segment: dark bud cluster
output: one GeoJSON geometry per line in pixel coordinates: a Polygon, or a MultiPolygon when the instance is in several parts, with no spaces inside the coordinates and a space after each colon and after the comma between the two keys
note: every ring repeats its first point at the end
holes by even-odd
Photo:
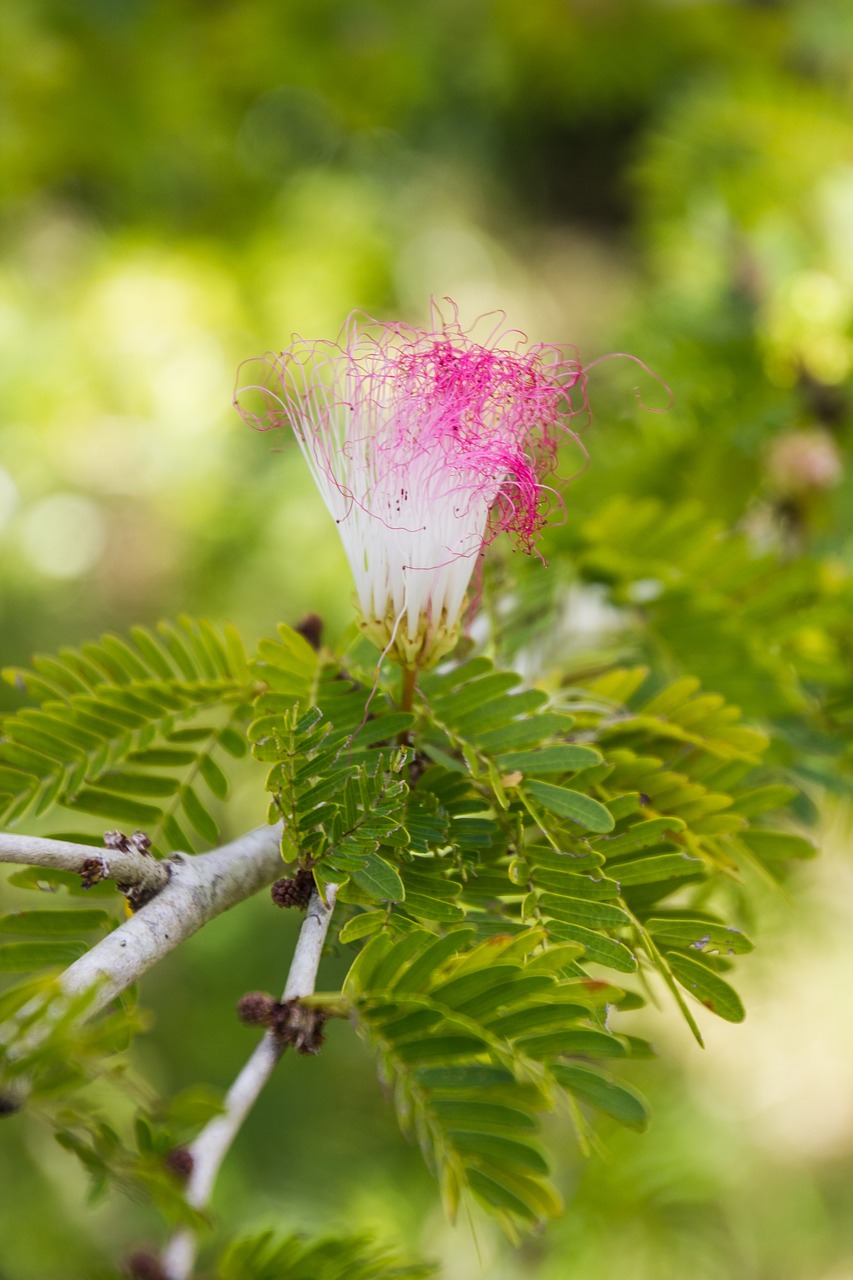
{"type": "Polygon", "coordinates": [[[271,886],[271,896],[274,903],[278,906],[284,908],[296,907],[301,910],[305,910],[309,904],[314,887],[314,877],[312,871],[306,868],[300,868],[294,876],[279,879],[271,886]]]}
{"type": "Polygon", "coordinates": [[[276,1007],[276,1002],[272,996],[261,992],[250,992],[243,996],[237,1004],[237,1014],[241,1021],[248,1025],[268,1025],[276,1007]]]}
{"type": "Polygon", "coordinates": [[[123,852],[146,854],[150,854],[151,840],[142,830],[137,830],[129,837],[121,831],[111,831],[105,832],[103,841],[106,848],[123,852]]]}
{"type": "Polygon", "coordinates": [[[283,1047],[292,1047],[300,1054],[317,1054],[324,1041],[324,1028],[327,1016],[323,1009],[303,1005],[297,997],[280,1003],[265,993],[254,992],[246,995],[238,1002],[237,1011],[241,1020],[248,1025],[263,1025],[270,1031],[279,1045],[283,1047]]]}
{"type": "Polygon", "coordinates": [[[82,889],[90,889],[107,877],[107,868],[102,858],[98,857],[86,858],[80,868],[81,884],[82,889]]]}
{"type": "MultiPolygon", "coordinates": [[[[151,856],[151,838],[141,830],[136,830],[129,836],[119,830],[104,832],[104,846],[107,850],[151,856]]],[[[129,906],[134,912],[153,898],[158,890],[134,885],[125,885],[120,883],[116,886],[125,896],[129,906]]],[[[81,869],[82,885],[84,889],[91,887],[107,876],[108,868],[101,858],[86,859],[81,869]]]]}
{"type": "Polygon", "coordinates": [[[305,1055],[318,1053],[325,1039],[324,1030],[327,1015],[323,1009],[302,1005],[297,997],[278,1005],[274,1021],[271,1030],[280,1044],[293,1047],[299,1053],[305,1055]]]}
{"type": "Polygon", "coordinates": [[[0,1093],[0,1117],[11,1115],[20,1110],[21,1106],[21,1099],[11,1094],[6,1094],[0,1093]]]}
{"type": "Polygon", "coordinates": [[[322,619],[317,613],[308,613],[294,628],[315,650],[320,650],[324,623],[322,619]]]}
{"type": "Polygon", "coordinates": [[[131,1280],[168,1280],[156,1255],[146,1250],[135,1251],[127,1260],[126,1271],[131,1280]]]}
{"type": "Polygon", "coordinates": [[[194,1159],[192,1153],[185,1147],[175,1147],[166,1154],[165,1161],[166,1168],[181,1181],[185,1181],[193,1171],[194,1165],[194,1159]]]}

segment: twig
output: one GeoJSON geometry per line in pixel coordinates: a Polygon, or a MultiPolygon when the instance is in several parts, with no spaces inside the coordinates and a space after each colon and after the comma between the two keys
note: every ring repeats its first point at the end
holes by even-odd
{"type": "MultiPolygon", "coordinates": [[[[244,1121],[274,1069],[285,1048],[268,1030],[235,1080],[226,1097],[224,1111],[209,1122],[189,1148],[193,1163],[185,1194],[189,1204],[197,1209],[206,1208],[222,1162],[244,1121]]],[[[299,934],[281,1002],[313,994],[317,971],[335,900],[336,885],[325,886],[326,902],[314,891],[299,934]]],[[[162,1269],[167,1280],[188,1280],[193,1271],[197,1249],[197,1234],[189,1228],[181,1228],[175,1233],[163,1252],[162,1269]]]]}
{"type": "Polygon", "coordinates": [[[2,832],[0,836],[0,863],[37,866],[70,872],[84,876],[91,873],[93,863],[98,863],[99,879],[109,878],[124,886],[132,886],[141,891],[156,893],[166,885],[169,879],[168,864],[134,849],[111,849],[45,838],[2,832]]]}

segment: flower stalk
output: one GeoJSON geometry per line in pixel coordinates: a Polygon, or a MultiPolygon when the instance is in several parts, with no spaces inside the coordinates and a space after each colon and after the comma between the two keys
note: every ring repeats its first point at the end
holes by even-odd
{"type": "Polygon", "coordinates": [[[417,667],[404,667],[402,673],[400,703],[400,711],[409,712],[413,710],[414,695],[418,673],[417,667]]]}

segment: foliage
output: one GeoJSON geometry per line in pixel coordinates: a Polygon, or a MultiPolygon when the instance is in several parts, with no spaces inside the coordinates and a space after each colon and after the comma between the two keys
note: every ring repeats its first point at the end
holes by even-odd
{"type": "MultiPolygon", "coordinates": [[[[247,731],[271,796],[270,821],[281,819],[283,859],[311,869],[318,885],[336,881],[345,910],[337,927],[340,941],[362,947],[340,993],[316,998],[339,1014],[348,1010],[379,1058],[404,1130],[417,1138],[452,1217],[467,1194],[500,1218],[509,1233],[561,1212],[536,1117],[557,1107],[571,1117],[581,1145],[588,1147],[587,1107],[639,1129],[647,1123],[646,1103],[611,1070],[625,1055],[648,1056],[646,1043],[612,1030],[614,1011],[639,1007],[656,972],[702,1042],[687,994],[729,1022],[743,1019],[743,1005],[729,980],[734,958],[753,944],[732,919],[725,890],[753,863],[770,875],[814,850],[784,815],[794,792],[765,761],[768,736],[742,722],[739,709],[685,677],[647,695],[648,668],[616,668],[550,695],[480,655],[422,676],[413,712],[395,711],[393,690],[363,665],[370,652],[360,640],[341,658],[282,625],[249,665],[233,632],[226,647],[209,625],[184,621],[134,633],[133,645],[112,637],[10,675],[43,702],[5,718],[3,750],[19,822],[31,806],[102,811],[91,796],[119,797],[109,816],[151,823],[162,856],[187,847],[174,817],[176,793],[199,833],[213,842],[218,831],[187,802],[196,777],[222,798],[228,782],[213,761],[222,748],[237,757],[235,716],[245,721],[254,694],[254,718],[247,731]],[[210,729],[210,713],[224,704],[228,727],[210,729]],[[121,807],[144,788],[145,811],[121,807]]],[[[181,1134],[138,1117],[135,1154],[85,1097],[86,1084],[111,1066],[117,1027],[126,1035],[134,1025],[114,1014],[79,1033],[85,1007],[58,1005],[49,985],[38,1000],[29,981],[7,991],[6,1079],[35,1080],[63,1145],[79,1156],[98,1190],[107,1179],[143,1188],[171,1219],[182,1211],[163,1162],[181,1134]],[[74,1088],[83,1093],[75,1112],[68,1109],[74,1088]]],[[[50,940],[0,944],[0,964],[6,971],[61,964],[113,920],[106,912],[77,909],[24,911],[0,920],[0,930],[50,940]]],[[[40,869],[15,876],[19,888],[74,881],[40,869]]]]}
{"type": "Polygon", "coordinates": [[[217,758],[245,754],[245,738],[234,729],[250,704],[251,690],[242,643],[232,627],[221,637],[212,626],[183,619],[177,625],[161,624],[156,633],[138,626],[128,641],[111,634],[78,650],[64,649],[56,657],[36,656],[31,671],[7,670],[3,676],[40,701],[38,708],[22,710],[5,721],[0,753],[2,820],[7,824],[57,808],[147,829],[156,852],[195,848],[199,838],[214,843],[220,831],[198,789],[222,801],[229,788],[217,758]],[[189,823],[187,836],[178,818],[189,823]]]}
{"type": "Polygon", "coordinates": [[[567,1064],[561,1058],[619,1057],[627,1051],[626,1042],[604,1030],[605,1008],[625,998],[620,990],[582,976],[575,962],[582,948],[571,944],[543,951],[544,930],[494,936],[470,948],[471,932],[457,930],[440,938],[416,928],[394,943],[387,932],[372,940],[351,970],[346,987],[353,999],[358,1024],[377,1049],[403,1125],[412,1132],[439,1175],[446,1207],[452,1217],[466,1188],[511,1227],[557,1215],[563,1206],[548,1178],[549,1164],[536,1138],[536,1113],[551,1110],[561,1096],[577,1117],[577,1101],[584,1100],[635,1127],[645,1127],[646,1107],[638,1095],[589,1065],[567,1064]]]}
{"type": "MultiPolygon", "coordinates": [[[[734,1019],[770,971],[785,994],[807,990],[777,1052],[790,1079],[814,993],[840,980],[844,868],[826,872],[838,913],[836,955],[824,895],[807,925],[813,828],[849,794],[851,721],[851,356],[850,7],[823,0],[733,4],[347,4],[124,6],[9,0],[0,15],[3,98],[0,294],[0,559],[2,656],[19,674],[0,699],[9,710],[0,744],[0,807],[8,824],[99,844],[105,825],[143,826],[160,853],[201,848],[261,820],[259,754],[274,817],[290,815],[284,854],[310,853],[318,878],[341,877],[333,987],[356,949],[420,934],[460,938],[449,969],[490,938],[545,930],[547,947],[582,948],[574,963],[639,998],[662,980],[704,1028],[695,997],[734,1019]],[[548,572],[517,557],[487,567],[475,665],[430,676],[413,716],[396,710],[396,689],[381,678],[358,645],[315,655],[289,631],[258,646],[250,673],[226,634],[181,624],[160,633],[151,620],[183,609],[234,620],[247,638],[317,608],[334,636],[350,616],[335,536],[305,494],[298,462],[239,432],[226,414],[234,367],[247,351],[281,347],[291,330],[331,334],[350,306],[417,320],[430,293],[458,295],[467,316],[502,306],[536,337],[577,341],[584,364],[611,350],[635,353],[672,386],[673,409],[649,416],[667,397],[625,361],[591,367],[590,468],[568,491],[566,523],[548,532],[548,572]],[[837,460],[816,484],[778,466],[778,449],[794,436],[837,460]],[[787,882],[793,870],[795,917],[756,887],[787,882]],[[329,766],[340,783],[321,799],[323,825],[306,805],[329,766]],[[751,935],[761,944],[759,962],[740,964],[751,935]]],[[[826,1088],[814,1065],[788,1113],[800,1116],[799,1144],[773,1165],[773,1141],[735,1131],[725,1083],[668,1042],[664,1059],[601,1058],[614,1080],[641,1080],[657,1125],[640,1143],[608,1130],[613,1159],[571,1179],[571,1215],[518,1264],[547,1276],[616,1274],[629,1263],[643,1277],[773,1274],[791,1280],[849,1270],[849,1135],[833,1113],[834,1145],[822,1149],[813,1110],[850,1090],[826,1088]],[[687,1109],[705,1082],[715,1081],[727,1114],[687,1109]]],[[[148,1020],[126,1008],[83,1029],[60,1021],[34,1085],[38,1118],[61,1124],[128,1189],[194,1128],[172,1129],[117,1047],[148,1020]],[[128,1113],[138,1108],[155,1138],[142,1153],[128,1113]]],[[[265,983],[281,943],[259,908],[234,913],[217,954],[199,948],[146,990],[159,1020],[134,1059],[168,1092],[193,1077],[226,1079],[235,1065],[227,1020],[198,1012],[232,1002],[231,982],[265,983]]],[[[4,878],[0,938],[4,1012],[48,999],[51,979],[123,915],[114,889],[31,867],[4,878]]],[[[39,1140],[13,1121],[6,1151],[4,1265],[25,1277],[94,1273],[118,1234],[137,1231],[114,1205],[101,1239],[82,1231],[39,1140]]],[[[347,1163],[311,1144],[297,1179],[280,1160],[280,1119],[271,1100],[245,1151],[235,1152],[228,1211],[246,1216],[263,1196],[338,1206],[347,1163]]],[[[384,1186],[376,1167],[398,1168],[363,1092],[351,1119],[361,1188],[384,1186]]],[[[333,1084],[322,1074],[333,1054],[349,1090],[360,1087],[356,1039],[340,1029],[297,1108],[305,1127],[333,1084]]],[[[825,1031],[824,1066],[850,1057],[838,1014],[825,1031]]],[[[611,1016],[611,1046],[628,1023],[625,1001],[611,1016]]],[[[380,1190],[386,1221],[402,1214],[380,1190]]]]}
{"type": "Polygon", "coordinates": [[[356,1237],[341,1237],[309,1242],[297,1236],[279,1239],[270,1231],[258,1236],[236,1241],[221,1259],[218,1274],[222,1280],[426,1280],[435,1272],[430,1266],[403,1264],[388,1251],[378,1247],[368,1239],[356,1237]]]}

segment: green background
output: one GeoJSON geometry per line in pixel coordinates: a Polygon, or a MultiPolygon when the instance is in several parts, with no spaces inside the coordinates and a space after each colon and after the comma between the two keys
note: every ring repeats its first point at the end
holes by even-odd
{"type": "MultiPolygon", "coordinates": [[[[23,663],[33,652],[185,610],[237,623],[250,639],[316,609],[333,635],[351,620],[351,584],[336,533],[289,440],[248,431],[229,407],[238,363],[302,335],[332,338],[351,309],[423,323],[431,296],[454,298],[466,323],[497,307],[532,338],[576,345],[584,363],[617,351],[634,354],[673,389],[670,412],[664,387],[636,364],[613,359],[590,370],[589,469],[567,490],[568,532],[545,541],[552,562],[571,554],[572,529],[614,494],[695,502],[714,517],[793,557],[810,548],[839,576],[852,563],[853,483],[844,464],[851,431],[849,375],[853,364],[853,6],[824,0],[705,3],[682,0],[296,0],[4,1],[0,27],[0,662],[23,663]]],[[[335,1024],[320,1059],[288,1059],[243,1133],[219,1183],[216,1205],[223,1226],[371,1227],[441,1261],[447,1280],[521,1277],[640,1280],[850,1280],[853,1275],[853,1018],[845,992],[853,975],[847,803],[826,804],[826,856],[792,881],[789,900],[756,891],[759,952],[740,969],[749,1016],[744,1027],[709,1025],[704,1056],[669,1008],[641,1015],[662,1060],[630,1069],[653,1103],[654,1127],[645,1137],[602,1130],[603,1152],[582,1163],[566,1139],[561,1181],[569,1205],[565,1220],[515,1254],[483,1223],[446,1228],[418,1154],[406,1145],[349,1028],[335,1024]]],[[[227,1085],[253,1043],[230,1012],[244,990],[280,986],[294,926],[261,901],[214,923],[143,984],[157,1021],[137,1053],[144,1074],[163,1093],[199,1079],[227,1085]]],[[[114,1197],[89,1211],[76,1162],[36,1128],[15,1120],[3,1131],[0,1275],[28,1280],[94,1275],[158,1230],[149,1211],[114,1197]]],[[[234,832],[262,817],[260,779],[246,772],[229,811],[234,832]]]]}

